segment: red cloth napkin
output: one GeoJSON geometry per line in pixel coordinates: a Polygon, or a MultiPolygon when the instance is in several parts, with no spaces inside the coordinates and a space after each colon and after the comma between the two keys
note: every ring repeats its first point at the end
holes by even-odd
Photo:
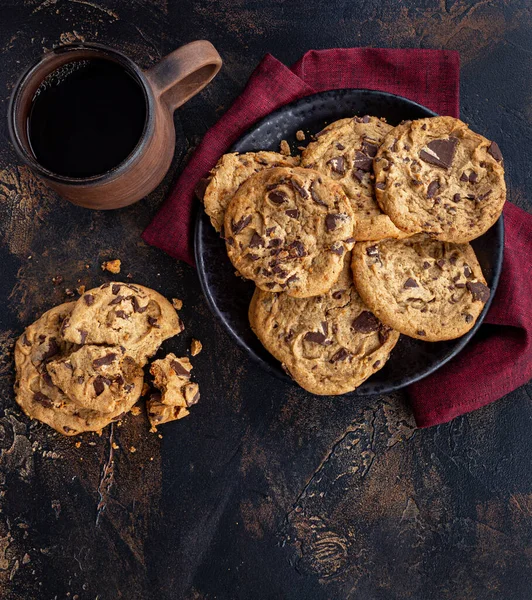
{"type": "MultiPolygon", "coordinates": [[[[361,88],[382,90],[407,97],[443,115],[459,116],[459,56],[457,52],[413,49],[406,50],[362,48],[309,51],[290,69],[268,54],[254,71],[243,92],[219,121],[208,131],[184,170],[171,194],[143,234],[145,242],[162,249],[173,257],[193,264],[191,217],[194,199],[194,190],[198,182],[216,163],[218,159],[251,125],[277,108],[301,97],[320,91],[342,88],[361,88]]],[[[503,270],[497,294],[483,325],[469,345],[455,358],[436,373],[409,387],[413,411],[419,428],[442,423],[494,401],[532,378],[532,216],[509,203],[505,210],[506,237],[503,270]]]]}

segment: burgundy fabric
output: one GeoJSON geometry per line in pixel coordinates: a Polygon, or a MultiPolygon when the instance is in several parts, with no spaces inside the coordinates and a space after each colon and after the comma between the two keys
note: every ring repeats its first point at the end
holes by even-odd
{"type": "MultiPolygon", "coordinates": [[[[278,107],[304,96],[320,91],[350,87],[382,90],[407,97],[443,115],[459,116],[459,54],[453,51],[376,49],[361,49],[310,50],[290,69],[270,55],[265,56],[250,78],[243,92],[219,121],[206,134],[179,178],[174,189],[142,236],[146,242],[162,249],[173,257],[194,264],[192,244],[191,218],[196,184],[214,166],[221,155],[254,123],[278,107]]],[[[506,238],[503,270],[497,293],[483,325],[475,337],[461,353],[434,374],[409,387],[412,408],[419,428],[442,423],[494,401],[532,378],[532,216],[509,203],[505,209],[506,238]]]]}

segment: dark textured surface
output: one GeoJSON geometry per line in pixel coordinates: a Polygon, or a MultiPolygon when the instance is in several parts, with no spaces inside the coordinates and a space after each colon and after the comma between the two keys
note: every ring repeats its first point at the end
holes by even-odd
{"type": "Polygon", "coordinates": [[[336,46],[443,47],[462,52],[461,115],[475,129],[498,141],[505,157],[510,201],[530,210],[531,171],[528,150],[532,137],[530,3],[526,0],[365,1],[191,0],[3,0],[0,4],[0,113],[5,113],[8,95],[22,67],[56,43],[83,38],[115,45],[145,67],[182,43],[203,37],[212,40],[226,62],[215,83],[177,112],[176,125],[182,136],[172,168],[161,187],[147,199],[128,209],[106,213],[88,212],[60,200],[17,163],[0,119],[1,332],[0,389],[0,597],[7,600],[90,599],[109,600],[224,599],[501,600],[527,600],[532,597],[532,411],[530,383],[494,404],[444,426],[416,432],[403,394],[351,399],[315,398],[264,373],[236,346],[208,310],[194,270],[141,243],[139,236],[176,178],[189,151],[238,94],[258,60],[269,51],[290,65],[307,49],[336,46]],[[78,284],[95,285],[111,278],[98,268],[102,260],[116,257],[123,259],[122,279],[131,271],[134,280],[184,300],[185,332],[166,347],[184,353],[192,335],[203,341],[205,350],[194,359],[194,373],[201,385],[202,399],[189,418],[162,428],[163,440],[148,432],[144,416],[133,417],[98,436],[62,439],[43,426],[30,424],[13,402],[12,346],[22,328],[44,310],[64,299],[64,289],[78,284]],[[65,281],[57,287],[50,280],[60,273],[65,281]]]}
{"type": "MultiPolygon", "coordinates": [[[[348,89],[324,92],[303,98],[277,110],[257,123],[232,147],[232,151],[245,152],[263,150],[278,151],[282,139],[288,140],[294,155],[299,154],[296,132],[301,129],[306,135],[305,146],[317,132],[333,121],[355,115],[362,116],[368,114],[385,118],[393,126],[404,120],[435,116],[433,112],[404,98],[381,92],[348,89]]],[[[198,211],[195,226],[195,253],[199,279],[211,309],[239,345],[265,370],[282,379],[289,381],[279,362],[266,351],[249,326],[248,309],[254,289],[253,283],[234,277],[234,269],[226,254],[224,242],[210,224],[209,219],[202,211],[198,211]]],[[[460,339],[437,343],[429,343],[402,336],[385,366],[349,396],[360,396],[389,393],[402,388],[436,370],[460,351],[471,338],[480,325],[491,304],[492,295],[474,327],[460,339]]],[[[473,244],[489,286],[495,293],[502,263],[504,236],[503,218],[473,244]]]]}

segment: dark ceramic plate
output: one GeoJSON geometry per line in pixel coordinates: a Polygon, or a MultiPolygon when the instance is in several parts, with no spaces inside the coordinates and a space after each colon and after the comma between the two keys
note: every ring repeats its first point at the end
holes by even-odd
{"type": "MultiPolygon", "coordinates": [[[[278,151],[281,140],[286,139],[294,151],[301,143],[296,141],[295,134],[300,129],[313,135],[331,121],[355,115],[373,115],[385,118],[392,126],[403,120],[436,116],[432,111],[405,98],[381,92],[356,89],[344,89],[320,93],[300,99],[273,112],[254,126],[233,146],[232,151],[242,152],[264,150],[278,151]]],[[[254,285],[234,276],[234,270],[226,254],[224,244],[203,212],[199,210],[195,230],[195,253],[200,282],[211,309],[240,346],[267,371],[285,380],[290,380],[281,368],[280,363],[267,352],[250,328],[247,315],[249,303],[254,291],[254,285]]],[[[349,395],[364,395],[389,392],[401,388],[430,374],[456,355],[467,343],[480,325],[489,306],[489,301],[474,328],[464,336],[456,340],[434,343],[429,343],[402,336],[385,366],[349,395]]],[[[504,229],[502,217],[489,231],[472,243],[493,296],[498,282],[502,263],[504,229]]]]}

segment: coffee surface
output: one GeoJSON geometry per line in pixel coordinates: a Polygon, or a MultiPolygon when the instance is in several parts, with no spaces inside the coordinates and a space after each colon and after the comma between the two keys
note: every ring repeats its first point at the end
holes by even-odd
{"type": "Polygon", "coordinates": [[[106,173],[120,164],[132,153],[142,134],[146,119],[146,100],[140,84],[119,64],[105,59],[90,59],[67,63],[47,76],[34,96],[27,124],[30,143],[34,156],[41,165],[59,175],[77,178],[84,178],[106,173]]]}

